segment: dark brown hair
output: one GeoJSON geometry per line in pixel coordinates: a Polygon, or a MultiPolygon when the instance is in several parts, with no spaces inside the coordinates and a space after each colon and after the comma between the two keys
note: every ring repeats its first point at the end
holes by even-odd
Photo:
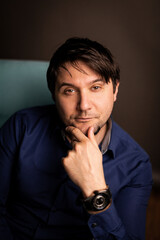
{"type": "Polygon", "coordinates": [[[70,38],[62,45],[58,48],[52,57],[47,71],[47,77],[48,87],[52,94],[53,95],[54,95],[55,83],[58,74],[59,68],[63,66],[66,62],[70,62],[73,66],[74,67],[78,68],[77,61],[82,61],[89,67],[101,76],[105,78],[106,82],[108,83],[110,78],[111,78],[113,85],[114,91],[118,80],[119,82],[120,78],[120,71],[119,67],[109,49],[106,48],[99,43],[95,41],[93,41],[87,38],[70,38]]]}

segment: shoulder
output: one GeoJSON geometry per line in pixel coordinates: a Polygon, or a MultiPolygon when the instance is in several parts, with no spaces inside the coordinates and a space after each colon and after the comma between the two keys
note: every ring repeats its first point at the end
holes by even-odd
{"type": "Polygon", "coordinates": [[[15,117],[18,119],[20,119],[24,121],[24,122],[28,122],[37,121],[39,119],[43,120],[44,119],[50,119],[52,116],[56,116],[56,110],[55,105],[44,105],[46,106],[41,106],[33,107],[21,110],[15,113],[15,117]]]}
{"type": "Polygon", "coordinates": [[[18,131],[22,132],[23,130],[35,128],[33,127],[37,126],[41,126],[48,125],[51,121],[53,126],[57,119],[57,117],[56,108],[54,104],[52,105],[41,106],[33,107],[29,108],[18,111],[9,118],[3,126],[2,129],[6,130],[7,128],[14,129],[17,131],[18,131]]]}
{"type": "Polygon", "coordinates": [[[51,115],[51,113],[56,111],[55,106],[56,105],[47,105],[43,106],[37,106],[29,108],[23,109],[19,111],[18,111],[14,114],[18,117],[40,117],[44,115],[44,116],[51,115]]]}

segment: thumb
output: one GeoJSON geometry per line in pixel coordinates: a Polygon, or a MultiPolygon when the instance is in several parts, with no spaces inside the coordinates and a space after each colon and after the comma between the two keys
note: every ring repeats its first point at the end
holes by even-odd
{"type": "Polygon", "coordinates": [[[98,147],[98,146],[94,132],[94,127],[90,127],[88,130],[88,137],[95,146],[98,147]]]}

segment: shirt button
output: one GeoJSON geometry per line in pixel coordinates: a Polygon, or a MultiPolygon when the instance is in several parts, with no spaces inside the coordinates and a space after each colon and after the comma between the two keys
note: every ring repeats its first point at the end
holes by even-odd
{"type": "Polygon", "coordinates": [[[94,228],[97,226],[97,223],[92,223],[91,227],[94,228]]]}

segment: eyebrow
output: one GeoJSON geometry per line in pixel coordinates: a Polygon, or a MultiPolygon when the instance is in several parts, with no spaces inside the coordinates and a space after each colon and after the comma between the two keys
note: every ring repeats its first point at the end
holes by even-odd
{"type": "MultiPolygon", "coordinates": [[[[58,88],[59,91],[63,86],[67,86],[77,88],[75,85],[67,82],[64,82],[61,84],[60,85],[58,88]]],[[[99,78],[101,79],[96,79],[90,82],[89,85],[91,85],[95,83],[100,82],[106,83],[105,79],[99,78]]]]}

